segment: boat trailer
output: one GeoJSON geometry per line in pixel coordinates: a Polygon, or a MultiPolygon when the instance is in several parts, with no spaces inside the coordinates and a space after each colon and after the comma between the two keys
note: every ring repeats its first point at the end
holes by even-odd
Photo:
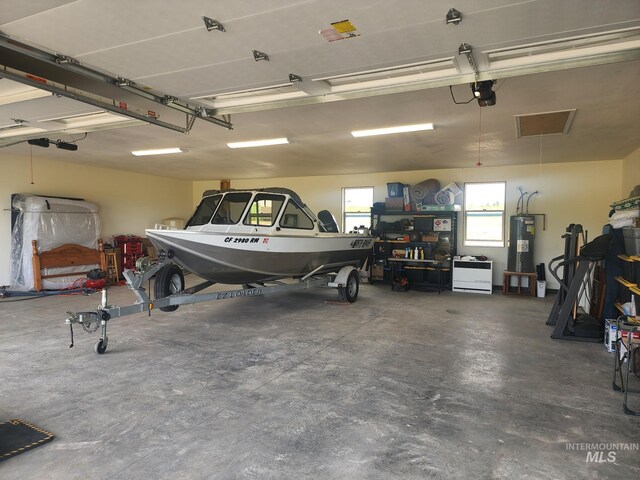
{"type": "Polygon", "coordinates": [[[103,288],[101,304],[94,310],[82,312],[67,312],[65,324],[69,326],[71,339],[70,348],[74,346],[73,325],[78,323],[86,333],[93,333],[101,329],[100,339],[95,343],[94,350],[97,354],[105,354],[108,345],[107,326],[109,321],[116,318],[147,311],[150,317],[152,310],[157,309],[166,312],[174,311],[181,305],[235,298],[268,295],[299,290],[307,290],[313,287],[328,287],[337,289],[341,300],[351,303],[355,302],[358,297],[360,274],[354,264],[343,264],[322,265],[300,279],[295,283],[286,283],[279,281],[243,285],[242,288],[208,293],[196,293],[213,285],[215,282],[205,281],[189,288],[184,288],[184,279],[181,268],[169,259],[160,257],[158,263],[152,264],[146,256],[136,262],[136,271],[125,269],[123,275],[129,288],[137,298],[134,304],[122,306],[108,304],[108,288],[103,288]],[[151,300],[143,285],[151,279],[156,274],[155,299],[151,300]],[[322,273],[334,268],[338,272],[322,273]]]}

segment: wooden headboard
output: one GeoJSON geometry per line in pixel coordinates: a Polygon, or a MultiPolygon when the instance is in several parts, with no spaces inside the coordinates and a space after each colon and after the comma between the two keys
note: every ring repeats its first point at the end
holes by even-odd
{"type": "Polygon", "coordinates": [[[53,268],[68,267],[98,264],[103,271],[106,271],[106,260],[103,248],[102,240],[98,240],[98,250],[92,249],[76,244],[65,244],[48,251],[38,253],[37,241],[33,239],[32,244],[33,257],[32,257],[34,277],[34,289],[38,291],[42,290],[42,280],[49,278],[75,276],[79,276],[84,275],[90,271],[69,273],[62,273],[42,275],[42,269],[47,268],[53,268]]]}

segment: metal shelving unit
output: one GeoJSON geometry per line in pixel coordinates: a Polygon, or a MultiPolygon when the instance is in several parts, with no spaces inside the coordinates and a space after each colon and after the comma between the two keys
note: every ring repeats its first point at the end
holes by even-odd
{"type": "Polygon", "coordinates": [[[380,222],[387,218],[399,221],[406,219],[408,223],[413,222],[414,229],[410,230],[392,231],[384,232],[384,238],[380,238],[374,242],[374,246],[371,264],[370,279],[374,282],[396,283],[399,272],[413,279],[413,283],[417,283],[423,286],[431,286],[440,290],[444,287],[451,289],[452,258],[457,253],[457,210],[425,211],[377,211],[371,210],[371,224],[372,230],[380,235],[380,222]],[[412,254],[416,247],[424,249],[424,258],[405,258],[406,262],[390,261],[393,257],[394,250],[405,250],[410,247],[412,254]],[[448,239],[449,253],[448,258],[437,261],[434,256],[446,238],[448,239]],[[429,238],[432,233],[437,234],[437,240],[431,241],[423,241],[423,235],[429,238]],[[415,225],[423,225],[419,228],[431,225],[430,229],[418,230],[415,225]],[[447,221],[450,226],[448,230],[440,230],[447,221]],[[420,235],[420,241],[416,238],[418,231],[420,235]]]}

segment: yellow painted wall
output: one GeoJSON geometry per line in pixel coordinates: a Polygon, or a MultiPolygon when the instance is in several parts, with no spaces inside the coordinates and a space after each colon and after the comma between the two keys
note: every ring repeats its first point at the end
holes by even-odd
{"type": "Polygon", "coordinates": [[[638,148],[630,155],[623,160],[623,181],[622,188],[623,198],[627,197],[635,186],[640,184],[640,148],[638,148]]]}
{"type": "MultiPolygon", "coordinates": [[[[625,197],[637,180],[640,150],[623,160],[502,167],[489,167],[352,175],[244,180],[232,179],[231,186],[237,188],[274,186],[287,187],[297,191],[313,211],[328,208],[341,221],[341,187],[373,186],[375,201],[385,201],[387,181],[414,184],[429,178],[436,178],[444,185],[455,180],[462,188],[464,182],[507,180],[507,215],[515,214],[519,185],[526,191],[539,190],[542,194],[531,199],[529,212],[547,214],[547,230],[542,231],[542,222],[538,220],[535,248],[535,261],[548,263],[549,259],[562,253],[563,243],[561,236],[569,223],[582,223],[591,239],[597,236],[606,222],[610,203],[625,197]]],[[[8,156],[0,153],[3,174],[0,178],[0,248],[4,253],[0,254],[0,286],[9,283],[10,218],[10,193],[28,193],[80,197],[99,205],[104,238],[109,241],[112,235],[124,233],[142,235],[145,229],[168,217],[189,218],[204,189],[219,188],[219,181],[188,181],[120,172],[113,170],[51,161],[44,157],[34,158],[34,185],[30,184],[29,158],[8,156]]],[[[485,255],[494,260],[494,284],[502,284],[501,276],[507,262],[507,248],[464,247],[459,234],[458,254],[485,255]]],[[[550,280],[549,287],[556,288],[556,284],[550,280]]]]}
{"type": "MultiPolygon", "coordinates": [[[[386,182],[400,182],[412,184],[431,178],[437,178],[443,186],[450,182],[457,182],[461,188],[465,182],[492,181],[507,181],[507,215],[515,214],[519,196],[518,187],[528,192],[539,191],[540,195],[533,197],[529,205],[529,213],[546,213],[547,226],[544,232],[541,218],[536,222],[535,262],[548,264],[549,260],[563,253],[564,245],[561,237],[570,223],[580,223],[588,232],[588,238],[592,239],[601,233],[603,225],[607,223],[610,203],[622,198],[623,160],[597,162],[569,163],[500,167],[487,167],[370,174],[267,179],[263,180],[231,180],[231,188],[244,188],[276,186],[290,188],[297,192],[314,212],[328,208],[341,223],[341,187],[374,186],[374,201],[383,201],[387,194],[386,182]]],[[[485,255],[494,261],[493,283],[499,286],[502,282],[502,273],[507,267],[507,248],[465,247],[462,241],[462,230],[458,236],[458,254],[485,255]]],[[[196,181],[193,185],[193,202],[196,206],[204,190],[219,188],[219,181],[196,181]]],[[[549,288],[557,288],[558,284],[547,277],[549,288]]],[[[461,226],[462,220],[461,213],[458,218],[461,226]]]]}
{"type": "Polygon", "coordinates": [[[145,228],[149,228],[169,217],[177,217],[188,218],[192,210],[192,183],[188,181],[129,173],[125,173],[103,168],[98,168],[48,160],[44,157],[34,158],[33,162],[34,184],[31,184],[30,163],[28,158],[11,156],[0,153],[0,163],[2,170],[0,177],[0,253],[0,285],[9,285],[10,233],[10,194],[15,193],[28,193],[82,198],[99,206],[102,225],[102,238],[109,243],[114,234],[132,234],[143,236],[145,228]]]}

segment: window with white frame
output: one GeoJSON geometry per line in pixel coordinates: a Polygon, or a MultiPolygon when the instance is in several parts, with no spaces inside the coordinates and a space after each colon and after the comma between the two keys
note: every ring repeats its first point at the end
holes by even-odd
{"type": "Polygon", "coordinates": [[[367,228],[371,228],[370,219],[370,212],[373,205],[373,197],[374,191],[373,187],[346,187],[342,189],[343,205],[343,232],[349,232],[361,226],[367,228]]]}
{"type": "Polygon", "coordinates": [[[504,235],[506,182],[496,182],[465,183],[464,190],[464,246],[504,247],[505,243],[504,235]]]}

